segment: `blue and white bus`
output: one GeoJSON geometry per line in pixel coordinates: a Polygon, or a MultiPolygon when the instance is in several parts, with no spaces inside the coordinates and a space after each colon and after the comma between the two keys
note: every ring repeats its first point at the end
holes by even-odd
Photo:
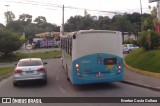
{"type": "Polygon", "coordinates": [[[61,36],[62,59],[62,63],[68,78],[71,82],[73,84],[85,84],[94,83],[111,82],[122,81],[123,79],[123,72],[124,68],[123,61],[122,40],[121,32],[108,30],[79,30],[81,31],[74,32],[61,36]]]}

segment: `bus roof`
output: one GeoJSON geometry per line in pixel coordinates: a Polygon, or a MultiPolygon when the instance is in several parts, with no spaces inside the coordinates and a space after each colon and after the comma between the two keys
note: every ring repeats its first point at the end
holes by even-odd
{"type": "Polygon", "coordinates": [[[118,31],[108,30],[94,30],[90,29],[92,30],[81,30],[77,31],[81,34],[90,33],[116,33],[114,34],[118,33],[122,33],[118,31]]]}
{"type": "Polygon", "coordinates": [[[92,30],[81,30],[69,33],[60,37],[63,37],[61,38],[66,37],[71,37],[76,34],[81,34],[94,33],[107,33],[118,34],[122,33],[120,31],[106,30],[94,30],[90,29],[92,30]]]}

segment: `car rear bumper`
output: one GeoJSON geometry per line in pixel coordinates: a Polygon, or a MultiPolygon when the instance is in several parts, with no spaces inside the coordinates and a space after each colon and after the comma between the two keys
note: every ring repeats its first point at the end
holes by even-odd
{"type": "Polygon", "coordinates": [[[44,75],[30,76],[14,76],[13,79],[14,82],[20,81],[24,81],[35,80],[47,80],[47,75],[45,73],[44,75]]]}

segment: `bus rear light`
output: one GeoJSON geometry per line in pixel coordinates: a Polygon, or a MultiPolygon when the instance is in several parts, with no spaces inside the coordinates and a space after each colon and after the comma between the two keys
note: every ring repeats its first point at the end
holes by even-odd
{"type": "Polygon", "coordinates": [[[118,70],[122,69],[121,68],[121,66],[118,66],[118,70]]]}
{"type": "Polygon", "coordinates": [[[79,64],[74,65],[77,67],[75,68],[79,68],[79,64]]]}
{"type": "Polygon", "coordinates": [[[79,72],[80,71],[79,66],[79,64],[77,64],[75,65],[76,69],[76,72],[79,72]]]}
{"type": "Polygon", "coordinates": [[[76,70],[78,73],[80,71],[78,67],[76,70]]]}

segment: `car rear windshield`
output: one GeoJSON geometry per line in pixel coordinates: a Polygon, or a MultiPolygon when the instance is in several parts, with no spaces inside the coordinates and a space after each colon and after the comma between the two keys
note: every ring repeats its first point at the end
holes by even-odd
{"type": "Polygon", "coordinates": [[[42,62],[39,60],[27,60],[23,61],[20,61],[18,64],[18,66],[37,66],[42,65],[42,62]]]}

